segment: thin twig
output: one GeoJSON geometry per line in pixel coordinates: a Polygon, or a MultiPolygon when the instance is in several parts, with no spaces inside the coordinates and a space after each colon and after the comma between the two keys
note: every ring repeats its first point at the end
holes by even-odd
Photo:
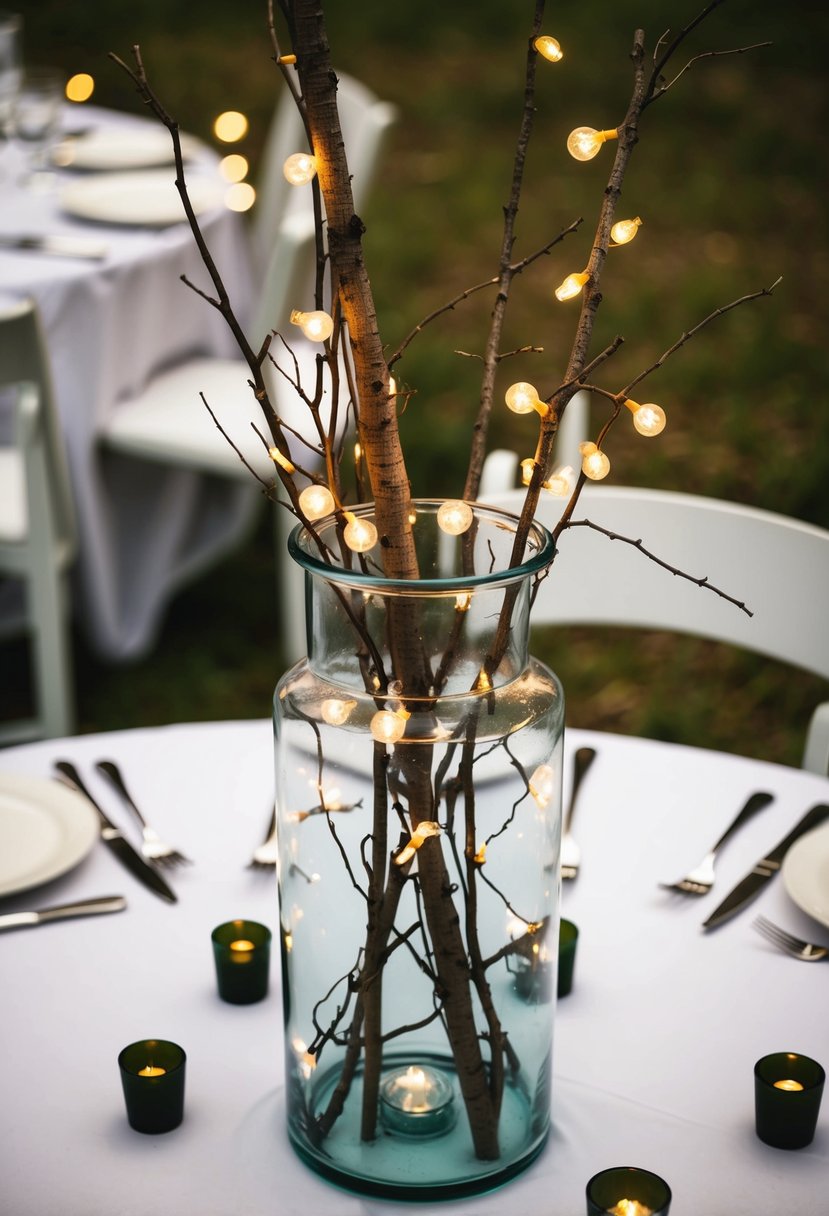
{"type": "Polygon", "coordinates": [[[651,100],[656,100],[668,91],[694,63],[707,58],[741,54],[773,45],[769,40],[757,44],[724,50],[702,52],[692,57],[684,66],[670,81],[656,89],[651,100]]]}

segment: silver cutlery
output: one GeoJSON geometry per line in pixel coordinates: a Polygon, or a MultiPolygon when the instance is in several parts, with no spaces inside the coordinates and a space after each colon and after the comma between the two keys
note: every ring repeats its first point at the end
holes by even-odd
{"type": "Polygon", "coordinates": [[[49,235],[25,234],[0,234],[0,248],[43,253],[49,255],[100,260],[107,257],[109,250],[107,244],[89,237],[59,234],[49,235]]]}
{"type": "Polygon", "coordinates": [[[178,899],[161,874],[148,863],[123,836],[120,830],[109,819],[87,789],[74,765],[66,761],[57,761],[54,766],[60,775],[59,779],[85,796],[97,812],[101,823],[101,838],[103,842],[118,859],[135,877],[156,894],[170,902],[176,902],[178,899]]]}
{"type": "Polygon", "coordinates": [[[561,851],[560,871],[562,879],[569,880],[576,878],[580,869],[581,851],[571,832],[572,822],[578,794],[583,780],[595,758],[596,752],[592,747],[581,747],[575,752],[573,778],[569,802],[564,821],[561,851]]]}
{"type": "Polygon", "coordinates": [[[127,908],[127,900],[122,896],[105,896],[51,907],[34,911],[11,913],[0,915],[0,931],[26,927],[31,927],[58,920],[117,912],[127,908]]]}
{"type": "Polygon", "coordinates": [[[276,866],[277,857],[276,812],[274,807],[269,823],[268,831],[263,841],[254,851],[248,866],[253,869],[270,869],[276,866]]]}
{"type": "Polygon", "coordinates": [[[734,915],[755,898],[779,870],[788,849],[796,840],[829,818],[829,804],[818,804],[809,810],[792,830],[768,855],[761,859],[747,875],[741,880],[707,919],[703,924],[703,929],[709,929],[717,926],[734,915]]]}
{"type": "Polygon", "coordinates": [[[161,866],[173,866],[181,864],[192,864],[189,858],[162,840],[154,829],[149,825],[130,794],[118,767],[113,761],[103,760],[95,765],[97,771],[107,778],[117,790],[142,827],[142,838],[141,851],[145,858],[161,866]]]}
{"type": "Polygon", "coordinates": [[[661,888],[695,896],[705,895],[713,886],[715,874],[714,868],[715,856],[728,839],[732,837],[740,827],[773,800],[773,795],[763,792],[759,792],[750,796],[741,810],[698,865],[688,872],[686,876],[673,883],[659,883],[661,888]]]}
{"type": "Polygon", "coordinates": [[[818,961],[829,958],[829,947],[819,946],[794,936],[768,920],[759,915],[752,923],[753,927],[771,943],[784,952],[804,961],[818,961]]]}

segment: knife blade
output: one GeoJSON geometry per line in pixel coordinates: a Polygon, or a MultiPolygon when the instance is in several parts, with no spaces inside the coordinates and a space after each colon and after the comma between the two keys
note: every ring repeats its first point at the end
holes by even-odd
{"type": "Polygon", "coordinates": [[[177,897],[161,874],[146,862],[143,858],[123,836],[120,830],[113,824],[85,786],[74,765],[67,761],[56,761],[55,766],[61,779],[86,797],[98,814],[101,824],[101,839],[127,869],[154,893],[170,902],[177,902],[177,897]]]}
{"type": "Polygon", "coordinates": [[[703,923],[703,929],[711,929],[729,919],[755,898],[767,883],[779,870],[786,853],[791,845],[800,837],[817,826],[829,817],[829,804],[818,804],[809,810],[791,831],[779,843],[769,854],[756,863],[752,871],[739,881],[733,889],[703,923]]]}
{"type": "Polygon", "coordinates": [[[9,249],[45,253],[50,255],[99,260],[104,259],[108,253],[108,246],[102,242],[91,238],[69,234],[40,235],[36,234],[0,234],[0,247],[9,249]]]}
{"type": "Polygon", "coordinates": [[[0,916],[0,932],[23,927],[30,927],[57,920],[116,912],[123,910],[127,907],[127,900],[122,896],[104,896],[33,911],[4,914],[0,916]]]}

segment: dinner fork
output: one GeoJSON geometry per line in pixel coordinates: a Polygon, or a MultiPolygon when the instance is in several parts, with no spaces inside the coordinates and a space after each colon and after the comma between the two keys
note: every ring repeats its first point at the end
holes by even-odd
{"type": "Polygon", "coordinates": [[[96,770],[110,780],[142,827],[142,837],[141,852],[145,858],[161,866],[173,866],[192,863],[188,857],[162,840],[153,828],[149,825],[128,791],[123,778],[116,764],[112,761],[104,760],[95,765],[96,770]]]}
{"type": "Polygon", "coordinates": [[[268,829],[264,840],[254,851],[248,866],[253,869],[270,869],[276,866],[277,857],[276,810],[274,806],[271,816],[268,829]]]}
{"type": "Polygon", "coordinates": [[[714,881],[714,863],[717,852],[738,829],[757,812],[769,804],[773,799],[773,795],[763,792],[758,792],[751,795],[735,818],[698,865],[684,877],[671,884],[662,883],[658,885],[665,889],[696,896],[704,895],[712,888],[714,881]]]}
{"type": "Polygon", "coordinates": [[[752,923],[753,927],[780,950],[804,961],[819,961],[829,957],[829,947],[820,946],[796,937],[759,915],[752,923]]]}
{"type": "Polygon", "coordinates": [[[569,802],[564,821],[560,867],[561,877],[566,880],[575,879],[579,872],[581,856],[580,848],[572,835],[571,826],[577,798],[581,784],[596,755],[596,751],[591,747],[581,747],[574,753],[574,764],[573,779],[569,802]]]}

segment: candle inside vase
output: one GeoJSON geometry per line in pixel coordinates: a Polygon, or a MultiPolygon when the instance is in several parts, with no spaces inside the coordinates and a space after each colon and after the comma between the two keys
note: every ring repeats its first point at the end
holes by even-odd
{"type": "Polygon", "coordinates": [[[774,1081],[774,1088],[790,1092],[802,1091],[804,1087],[801,1083],[793,1079],[787,1078],[774,1081]]]}
{"type": "Polygon", "coordinates": [[[158,1077],[166,1074],[166,1069],[162,1067],[154,1066],[150,1063],[138,1071],[137,1075],[144,1077],[158,1077]]]}
{"type": "Polygon", "coordinates": [[[232,963],[240,964],[249,963],[252,959],[255,946],[254,942],[247,939],[240,939],[230,942],[229,947],[230,954],[229,957],[232,963]]]}
{"type": "Polygon", "coordinates": [[[449,1130],[455,1124],[456,1116],[453,1086],[445,1074],[439,1070],[424,1064],[416,1064],[399,1068],[386,1075],[380,1089],[382,1121],[387,1130],[410,1136],[434,1136],[449,1130]]]}
{"type": "Polygon", "coordinates": [[[621,1198],[613,1207],[608,1210],[608,1216],[652,1216],[654,1210],[638,1201],[625,1198],[621,1198]]]}

